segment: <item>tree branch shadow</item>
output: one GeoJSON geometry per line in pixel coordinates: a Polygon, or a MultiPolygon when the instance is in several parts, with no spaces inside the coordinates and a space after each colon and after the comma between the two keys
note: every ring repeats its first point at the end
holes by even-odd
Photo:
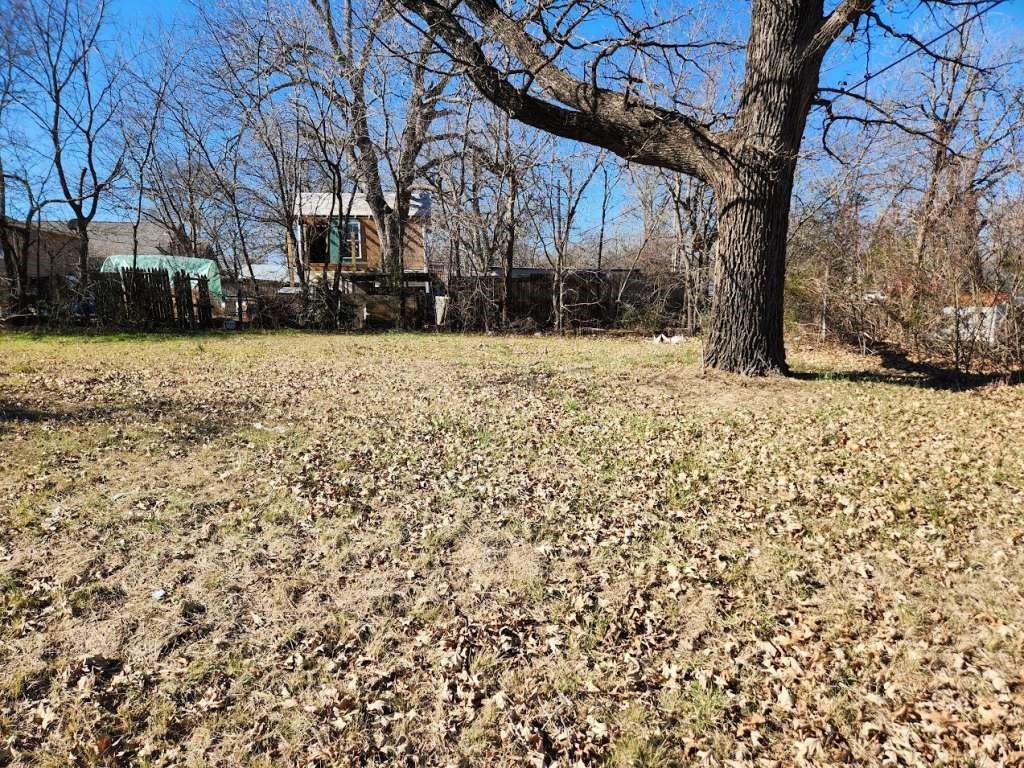
{"type": "Polygon", "coordinates": [[[223,409],[211,413],[201,409],[185,407],[169,398],[151,398],[142,401],[108,405],[87,405],[71,407],[52,406],[31,407],[0,398],[0,436],[20,424],[48,424],[71,428],[97,423],[124,425],[146,425],[170,419],[176,426],[187,430],[188,438],[175,437],[167,439],[182,444],[192,444],[229,432],[247,423],[252,414],[242,414],[223,409]]]}
{"type": "Polygon", "coordinates": [[[882,370],[848,371],[791,371],[790,377],[805,381],[845,381],[863,383],[877,383],[942,391],[970,391],[1000,383],[1016,386],[1024,382],[1024,371],[997,373],[965,373],[956,369],[927,362],[911,360],[905,352],[891,349],[883,349],[878,352],[882,370]]]}
{"type": "Polygon", "coordinates": [[[28,407],[0,400],[0,424],[16,422],[25,423],[39,423],[48,422],[72,424],[111,418],[128,409],[124,407],[104,406],[93,406],[64,410],[28,407]]]}

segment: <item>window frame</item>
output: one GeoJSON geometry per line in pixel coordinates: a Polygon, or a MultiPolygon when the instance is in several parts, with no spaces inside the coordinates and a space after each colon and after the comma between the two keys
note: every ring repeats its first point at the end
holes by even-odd
{"type": "Polygon", "coordinates": [[[343,221],[341,216],[335,217],[338,221],[339,237],[338,265],[351,265],[362,264],[366,262],[363,240],[362,223],[358,217],[345,217],[343,221]],[[353,242],[352,234],[354,234],[355,252],[353,257],[351,244],[346,248],[346,244],[353,242]],[[344,258],[347,250],[348,258],[344,258]],[[344,220],[344,226],[341,225],[344,220]]]}

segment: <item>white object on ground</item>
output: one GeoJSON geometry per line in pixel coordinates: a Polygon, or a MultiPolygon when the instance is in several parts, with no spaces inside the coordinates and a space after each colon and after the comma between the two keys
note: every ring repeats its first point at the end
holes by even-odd
{"type": "Polygon", "coordinates": [[[681,335],[676,335],[669,337],[664,334],[659,334],[651,339],[655,343],[667,343],[676,345],[684,341],[685,337],[681,335]]]}

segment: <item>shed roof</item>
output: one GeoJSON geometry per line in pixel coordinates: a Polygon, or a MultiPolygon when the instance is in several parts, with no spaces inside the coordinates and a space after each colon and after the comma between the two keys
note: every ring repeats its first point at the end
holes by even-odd
{"type": "MultiPolygon", "coordinates": [[[[298,216],[341,216],[347,212],[353,217],[370,217],[372,213],[364,193],[359,192],[342,194],[340,199],[328,192],[300,192],[296,199],[294,212],[298,216]]],[[[413,193],[410,203],[409,216],[424,216],[429,214],[431,205],[430,195],[426,192],[413,193]]],[[[395,205],[395,194],[384,195],[389,206],[395,205]]]]}
{"type": "MultiPolygon", "coordinates": [[[[97,258],[132,252],[133,238],[131,222],[109,221],[93,221],[88,228],[90,251],[90,256],[97,258]]],[[[139,253],[167,253],[172,250],[174,239],[165,227],[149,221],[141,221],[138,227],[139,253]]]]}
{"type": "MultiPolygon", "coordinates": [[[[114,221],[94,220],[87,226],[90,258],[97,260],[116,255],[131,253],[133,249],[133,223],[124,221],[114,221]]],[[[175,252],[177,239],[170,229],[154,221],[144,220],[139,223],[137,233],[139,253],[152,254],[165,254],[175,252]]],[[[40,230],[66,237],[77,238],[78,234],[71,222],[64,220],[44,220],[37,223],[40,230]]]]}
{"type": "Polygon", "coordinates": [[[268,263],[264,264],[252,264],[253,277],[258,281],[265,282],[278,282],[282,283],[287,282],[289,278],[287,266],[283,264],[268,263]]]}

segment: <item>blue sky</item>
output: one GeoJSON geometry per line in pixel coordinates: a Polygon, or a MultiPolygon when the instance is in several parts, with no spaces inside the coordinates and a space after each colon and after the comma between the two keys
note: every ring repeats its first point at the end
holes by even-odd
{"type": "MultiPolygon", "coordinates": [[[[155,27],[174,28],[187,26],[194,15],[193,3],[200,0],[112,0],[117,28],[133,37],[143,37],[155,27]]],[[[866,71],[873,71],[907,50],[877,36],[869,65],[862,50],[838,43],[830,53],[823,74],[823,82],[833,82],[851,77],[859,79],[866,71]]],[[[990,31],[1001,36],[1019,36],[1024,30],[1024,0],[1007,0],[986,16],[986,23],[990,31]]],[[[883,11],[888,20],[899,19],[901,28],[919,32],[934,31],[935,27],[929,24],[927,11],[919,2],[881,3],[880,8],[892,5],[909,10],[894,16],[890,10],[883,11]]],[[[735,13],[721,13],[720,17],[739,24],[738,34],[743,34],[750,3],[740,0],[723,0],[722,7],[726,9],[733,6],[735,13]]],[[[632,0],[638,18],[642,17],[645,8],[658,6],[657,0],[632,0]]],[[[826,5],[834,5],[838,0],[826,0],[826,5]]],[[[287,2],[302,2],[302,0],[283,0],[287,2]]]]}
{"type": "Polygon", "coordinates": [[[116,6],[119,15],[126,20],[130,18],[141,21],[150,21],[155,19],[165,22],[172,22],[176,20],[186,20],[192,16],[192,8],[191,4],[182,0],[120,0],[116,6]]]}
{"type": "MultiPolygon", "coordinates": [[[[188,38],[187,28],[194,15],[192,0],[112,0],[114,23],[111,30],[111,35],[140,43],[141,55],[145,56],[147,36],[160,29],[188,38]]],[[[839,43],[826,61],[823,83],[860,79],[867,67],[862,48],[849,46],[839,43]]],[[[1024,27],[1024,0],[1010,0],[991,13],[987,20],[988,29],[1001,36],[1018,36],[1024,27]]],[[[892,42],[876,41],[867,71],[874,71],[906,51],[892,42]]],[[[731,0],[725,0],[724,8],[732,7],[734,12],[719,19],[738,26],[737,33],[743,34],[750,3],[731,0]]],[[[924,10],[919,5],[916,10],[902,17],[902,26],[924,30],[929,27],[924,10]]],[[[621,210],[633,202],[625,196],[628,190],[620,190],[615,206],[621,210]]],[[[634,0],[637,14],[643,14],[643,8],[659,5],[653,0],[634,0]]],[[[109,209],[101,211],[101,216],[110,217],[112,213],[109,209]]],[[[815,129],[813,122],[808,130],[812,134],[815,129]]],[[[901,7],[913,7],[912,3],[905,3],[901,7]]],[[[815,140],[809,135],[808,142],[815,140]]],[[[284,0],[290,2],[303,0],[284,0]]]]}

